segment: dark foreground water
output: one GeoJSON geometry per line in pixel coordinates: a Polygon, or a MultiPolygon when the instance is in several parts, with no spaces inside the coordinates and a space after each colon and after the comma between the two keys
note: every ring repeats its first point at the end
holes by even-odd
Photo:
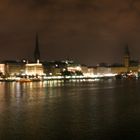
{"type": "Polygon", "coordinates": [[[140,139],[140,80],[117,81],[105,80],[104,81],[78,82],[66,82],[58,81],[60,82],[53,81],[49,82],[19,83],[0,83],[0,140],[24,140],[28,139],[33,140],[77,140],[117,140],[140,139]]]}

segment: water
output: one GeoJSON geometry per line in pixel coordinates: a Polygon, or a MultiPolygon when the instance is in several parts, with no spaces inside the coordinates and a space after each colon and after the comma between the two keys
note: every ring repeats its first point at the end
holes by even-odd
{"type": "Polygon", "coordinates": [[[0,140],[23,140],[27,139],[32,140],[62,140],[60,139],[69,140],[105,140],[136,139],[140,139],[140,81],[136,80],[120,81],[105,80],[103,81],[95,81],[67,82],[59,81],[24,83],[18,83],[14,82],[8,83],[0,83],[0,140]]]}

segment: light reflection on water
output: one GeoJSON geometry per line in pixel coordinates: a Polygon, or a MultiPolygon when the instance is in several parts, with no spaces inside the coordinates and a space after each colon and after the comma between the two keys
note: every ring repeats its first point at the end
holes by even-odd
{"type": "Polygon", "coordinates": [[[52,81],[38,82],[20,83],[16,82],[6,83],[0,83],[0,139],[43,139],[51,140],[56,139],[75,139],[73,140],[81,139],[86,140],[119,139],[129,139],[140,138],[140,118],[140,81],[118,81],[112,80],[90,81],[83,81],[52,81]]]}

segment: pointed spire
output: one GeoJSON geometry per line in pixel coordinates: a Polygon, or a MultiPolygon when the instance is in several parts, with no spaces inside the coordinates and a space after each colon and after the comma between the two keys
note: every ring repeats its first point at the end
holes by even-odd
{"type": "Polygon", "coordinates": [[[129,49],[128,44],[127,44],[124,49],[124,65],[127,69],[127,71],[129,71],[128,68],[130,65],[130,53],[129,49]]]}
{"type": "Polygon", "coordinates": [[[36,33],[35,47],[34,54],[34,58],[36,62],[39,60],[40,60],[40,55],[39,46],[39,42],[38,33],[36,33]]]}
{"type": "Polygon", "coordinates": [[[130,56],[130,51],[129,50],[128,43],[125,47],[125,55],[130,56]]]}

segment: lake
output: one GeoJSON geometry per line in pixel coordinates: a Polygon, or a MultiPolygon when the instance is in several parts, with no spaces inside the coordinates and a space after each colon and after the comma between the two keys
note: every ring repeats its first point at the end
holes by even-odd
{"type": "Polygon", "coordinates": [[[1,82],[0,85],[0,140],[23,140],[27,139],[40,140],[63,140],[101,140],[140,139],[140,80],[110,80],[90,81],[55,81],[33,82],[24,83],[14,82],[1,82]]]}

